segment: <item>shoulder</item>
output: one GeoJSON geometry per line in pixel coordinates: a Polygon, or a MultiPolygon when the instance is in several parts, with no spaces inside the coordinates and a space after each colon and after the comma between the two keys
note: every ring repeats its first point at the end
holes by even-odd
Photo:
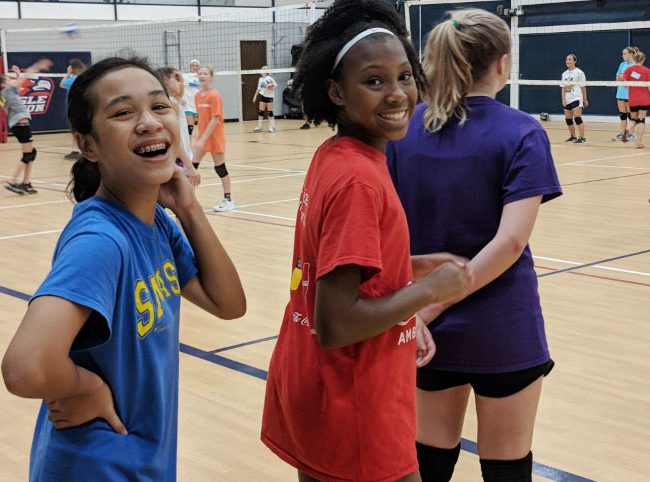
{"type": "Polygon", "coordinates": [[[73,216],[64,230],[64,234],[77,236],[82,235],[96,240],[102,243],[117,245],[121,250],[127,250],[130,244],[120,221],[124,218],[124,214],[120,210],[109,203],[95,196],[76,205],[73,211],[73,216]]]}

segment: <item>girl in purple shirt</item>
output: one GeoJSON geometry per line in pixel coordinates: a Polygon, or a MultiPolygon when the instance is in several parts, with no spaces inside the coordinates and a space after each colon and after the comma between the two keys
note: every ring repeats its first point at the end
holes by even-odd
{"type": "Polygon", "coordinates": [[[424,57],[424,72],[430,87],[423,96],[427,103],[418,105],[405,139],[388,144],[389,169],[408,218],[412,255],[446,250],[468,258],[476,274],[467,297],[453,304],[432,305],[418,314],[428,323],[438,350],[431,362],[417,372],[417,450],[422,479],[427,482],[450,481],[459,452],[461,433],[470,391],[474,389],[478,419],[478,450],[484,481],[531,481],[532,468],[532,432],[543,379],[553,366],[547,346],[532,257],[528,243],[540,204],[562,194],[545,132],[532,117],[495,101],[495,96],[506,84],[511,68],[509,29],[502,19],[483,10],[456,10],[430,33],[424,57]]]}

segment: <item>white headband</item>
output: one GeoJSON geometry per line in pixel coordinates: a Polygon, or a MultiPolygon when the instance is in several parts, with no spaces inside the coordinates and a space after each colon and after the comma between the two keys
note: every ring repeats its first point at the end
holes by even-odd
{"type": "Polygon", "coordinates": [[[371,28],[361,32],[354,37],[343,46],[337,55],[335,59],[333,67],[330,73],[333,73],[344,56],[353,46],[361,40],[370,35],[377,33],[385,33],[390,35],[395,36],[395,34],[389,30],[384,28],[371,28]]]}

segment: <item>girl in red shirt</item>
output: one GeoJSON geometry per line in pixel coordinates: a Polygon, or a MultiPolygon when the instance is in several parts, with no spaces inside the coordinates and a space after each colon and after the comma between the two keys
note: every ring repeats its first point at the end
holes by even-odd
{"type": "Polygon", "coordinates": [[[384,152],[388,141],[404,137],[423,78],[416,54],[408,40],[408,33],[399,15],[383,0],[339,0],[310,28],[295,80],[303,87],[301,98],[306,117],[317,124],[324,121],[339,128],[337,134],[320,145],[310,165],[301,194],[296,223],[289,301],[269,368],[261,440],[282,459],[298,469],[298,481],[420,481],[415,446],[415,365],[426,363],[433,355],[434,343],[413,314],[433,301],[454,300],[464,295],[470,276],[465,260],[446,253],[410,257],[407,221],[389,175],[384,152]]]}
{"type": "MultiPolygon", "coordinates": [[[[629,103],[631,115],[631,120],[635,123],[634,132],[637,148],[645,148],[643,141],[643,137],[645,129],[645,120],[647,113],[650,108],[650,87],[639,87],[631,86],[629,89],[629,103]]],[[[650,81],[650,70],[643,65],[646,57],[643,52],[639,51],[633,55],[636,65],[627,68],[622,75],[623,79],[629,81],[650,81]]]]}

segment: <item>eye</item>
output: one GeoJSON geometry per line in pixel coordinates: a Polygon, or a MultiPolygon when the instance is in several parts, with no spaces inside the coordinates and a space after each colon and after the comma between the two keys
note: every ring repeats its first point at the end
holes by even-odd
{"type": "Polygon", "coordinates": [[[121,109],[114,113],[111,117],[123,117],[128,115],[132,112],[130,110],[126,109],[121,109]]]}
{"type": "Polygon", "coordinates": [[[400,75],[400,81],[408,81],[412,80],[413,76],[412,72],[408,71],[409,72],[405,72],[400,75]]]}
{"type": "Polygon", "coordinates": [[[152,107],[153,109],[154,110],[159,111],[169,109],[172,107],[168,104],[164,103],[157,103],[152,107]]]}
{"type": "Polygon", "coordinates": [[[381,85],[382,82],[381,79],[377,78],[378,77],[374,77],[367,80],[366,79],[366,84],[372,86],[377,86],[381,85]]]}

